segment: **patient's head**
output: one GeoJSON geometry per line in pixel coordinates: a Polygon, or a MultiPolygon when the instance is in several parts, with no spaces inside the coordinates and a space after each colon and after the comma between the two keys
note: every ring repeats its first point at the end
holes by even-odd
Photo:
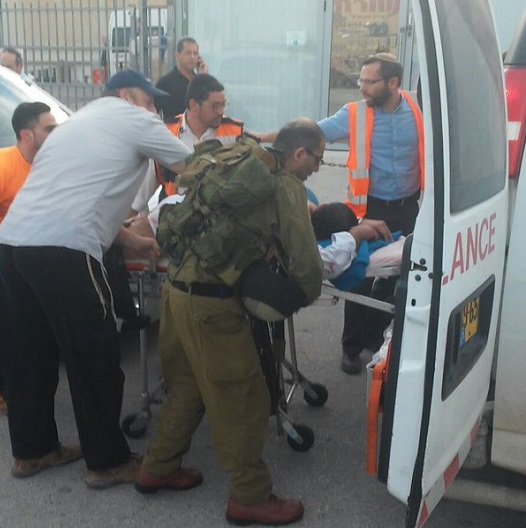
{"type": "Polygon", "coordinates": [[[311,214],[311,219],[315,235],[317,240],[323,240],[330,239],[332,234],[337,232],[348,231],[353,227],[357,225],[358,221],[353,211],[343,203],[339,202],[332,202],[334,203],[322,204],[311,214]]]}

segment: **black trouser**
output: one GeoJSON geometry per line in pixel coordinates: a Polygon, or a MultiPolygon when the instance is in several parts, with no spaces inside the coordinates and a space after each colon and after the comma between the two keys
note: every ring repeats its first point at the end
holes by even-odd
{"type": "Polygon", "coordinates": [[[81,446],[88,468],[94,470],[110,468],[121,464],[129,457],[130,451],[119,424],[123,393],[124,374],[120,368],[120,353],[111,295],[101,263],[81,252],[59,247],[12,247],[0,244],[0,266],[9,314],[10,333],[4,362],[9,410],[8,416],[13,456],[18,459],[38,458],[57,448],[58,436],[54,416],[54,398],[58,382],[59,353],[65,364],[81,446]]]}
{"type": "MultiPolygon", "coordinates": [[[[363,348],[368,348],[374,352],[383,344],[383,332],[388,325],[392,317],[386,313],[346,300],[344,311],[344,327],[341,340],[343,353],[351,357],[357,357],[363,348]]],[[[419,192],[405,199],[389,202],[369,197],[365,218],[384,220],[392,232],[401,231],[403,235],[407,235],[413,231],[419,209],[418,200],[420,194],[419,192]]],[[[396,283],[396,278],[380,279],[381,280],[366,279],[360,287],[352,291],[364,295],[370,295],[380,300],[393,301],[394,290],[396,283]]]]}
{"type": "Polygon", "coordinates": [[[125,320],[134,318],[138,315],[130,288],[123,252],[121,247],[113,244],[104,255],[103,264],[106,271],[109,285],[113,294],[115,312],[116,316],[125,320]]]}
{"type": "Polygon", "coordinates": [[[9,331],[9,327],[7,324],[7,312],[5,304],[5,293],[0,279],[0,392],[5,394],[5,384],[3,374],[3,364],[5,357],[5,351],[7,339],[7,332],[9,331]]]}

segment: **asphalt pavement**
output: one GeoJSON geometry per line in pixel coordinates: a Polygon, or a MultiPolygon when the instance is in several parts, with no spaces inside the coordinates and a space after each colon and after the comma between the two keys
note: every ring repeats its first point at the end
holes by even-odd
{"type": "MultiPolygon", "coordinates": [[[[331,298],[323,297],[312,306],[301,311],[294,319],[299,369],[309,380],[325,385],[329,393],[327,404],[319,408],[308,406],[300,390],[295,392],[289,404],[289,412],[295,422],[310,426],[315,434],[315,444],[305,453],[293,451],[283,437],[278,436],[274,418],[268,424],[268,439],[264,454],[274,477],[275,493],[281,496],[302,498],[306,508],[305,517],[293,526],[315,528],[400,528],[404,526],[405,506],[389,495],[383,483],[365,473],[365,408],[366,377],[364,372],[357,376],[348,376],[339,370],[340,349],[339,342],[343,318],[343,303],[333,304],[331,298]]],[[[213,528],[227,526],[224,514],[228,493],[227,477],[218,466],[206,419],[197,431],[189,453],[185,458],[185,465],[199,468],[203,472],[204,482],[200,487],[184,492],[163,491],[150,496],[139,495],[129,484],[102,491],[88,489],[85,483],[86,469],[82,461],[63,467],[51,469],[24,480],[14,479],[9,472],[12,462],[6,417],[0,417],[0,528],[102,528],[125,527],[213,528]]],[[[426,525],[430,528],[523,528],[526,524],[526,514],[447,500],[439,505],[426,525]]],[[[140,409],[141,375],[138,332],[122,334],[122,363],[126,376],[123,416],[140,409]]],[[[345,192],[345,171],[335,167],[325,167],[307,182],[322,202],[342,200],[345,192]]],[[[62,369],[56,400],[56,416],[61,440],[65,443],[78,441],[65,373],[62,369]]],[[[151,387],[158,381],[159,371],[156,344],[157,324],[149,328],[149,377],[151,387]]],[[[144,454],[152,434],[158,406],[152,405],[153,417],[144,438],[129,441],[133,450],[144,454]]],[[[328,152],[324,159],[338,163],[345,162],[345,154],[328,152]]]]}

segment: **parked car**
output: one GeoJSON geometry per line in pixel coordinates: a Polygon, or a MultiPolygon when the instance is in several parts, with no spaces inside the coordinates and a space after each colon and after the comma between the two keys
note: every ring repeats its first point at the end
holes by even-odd
{"type": "Polygon", "coordinates": [[[526,139],[526,9],[517,27],[512,40],[504,58],[504,73],[505,77],[508,118],[509,156],[509,174],[510,178],[518,177],[521,169],[521,165],[524,159],[524,151],[526,139]]]}
{"type": "Polygon", "coordinates": [[[39,87],[34,82],[23,79],[20,75],[0,65],[0,147],[4,147],[12,145],[16,142],[15,134],[12,128],[11,121],[12,116],[15,109],[20,103],[27,101],[40,101],[49,105],[56,120],[59,124],[65,121],[73,112],[57,100],[39,87]]]}

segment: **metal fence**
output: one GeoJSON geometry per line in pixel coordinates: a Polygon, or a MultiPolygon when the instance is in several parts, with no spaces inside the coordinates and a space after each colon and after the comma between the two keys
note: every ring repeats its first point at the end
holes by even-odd
{"type": "Polygon", "coordinates": [[[106,79],[115,72],[130,67],[142,71],[155,81],[172,67],[171,47],[174,33],[174,9],[165,5],[148,6],[141,2],[139,7],[130,7],[125,0],[73,0],[68,4],[28,3],[0,0],[0,46],[14,46],[24,55],[24,73],[31,75],[39,85],[74,110],[99,96],[106,79]]]}

